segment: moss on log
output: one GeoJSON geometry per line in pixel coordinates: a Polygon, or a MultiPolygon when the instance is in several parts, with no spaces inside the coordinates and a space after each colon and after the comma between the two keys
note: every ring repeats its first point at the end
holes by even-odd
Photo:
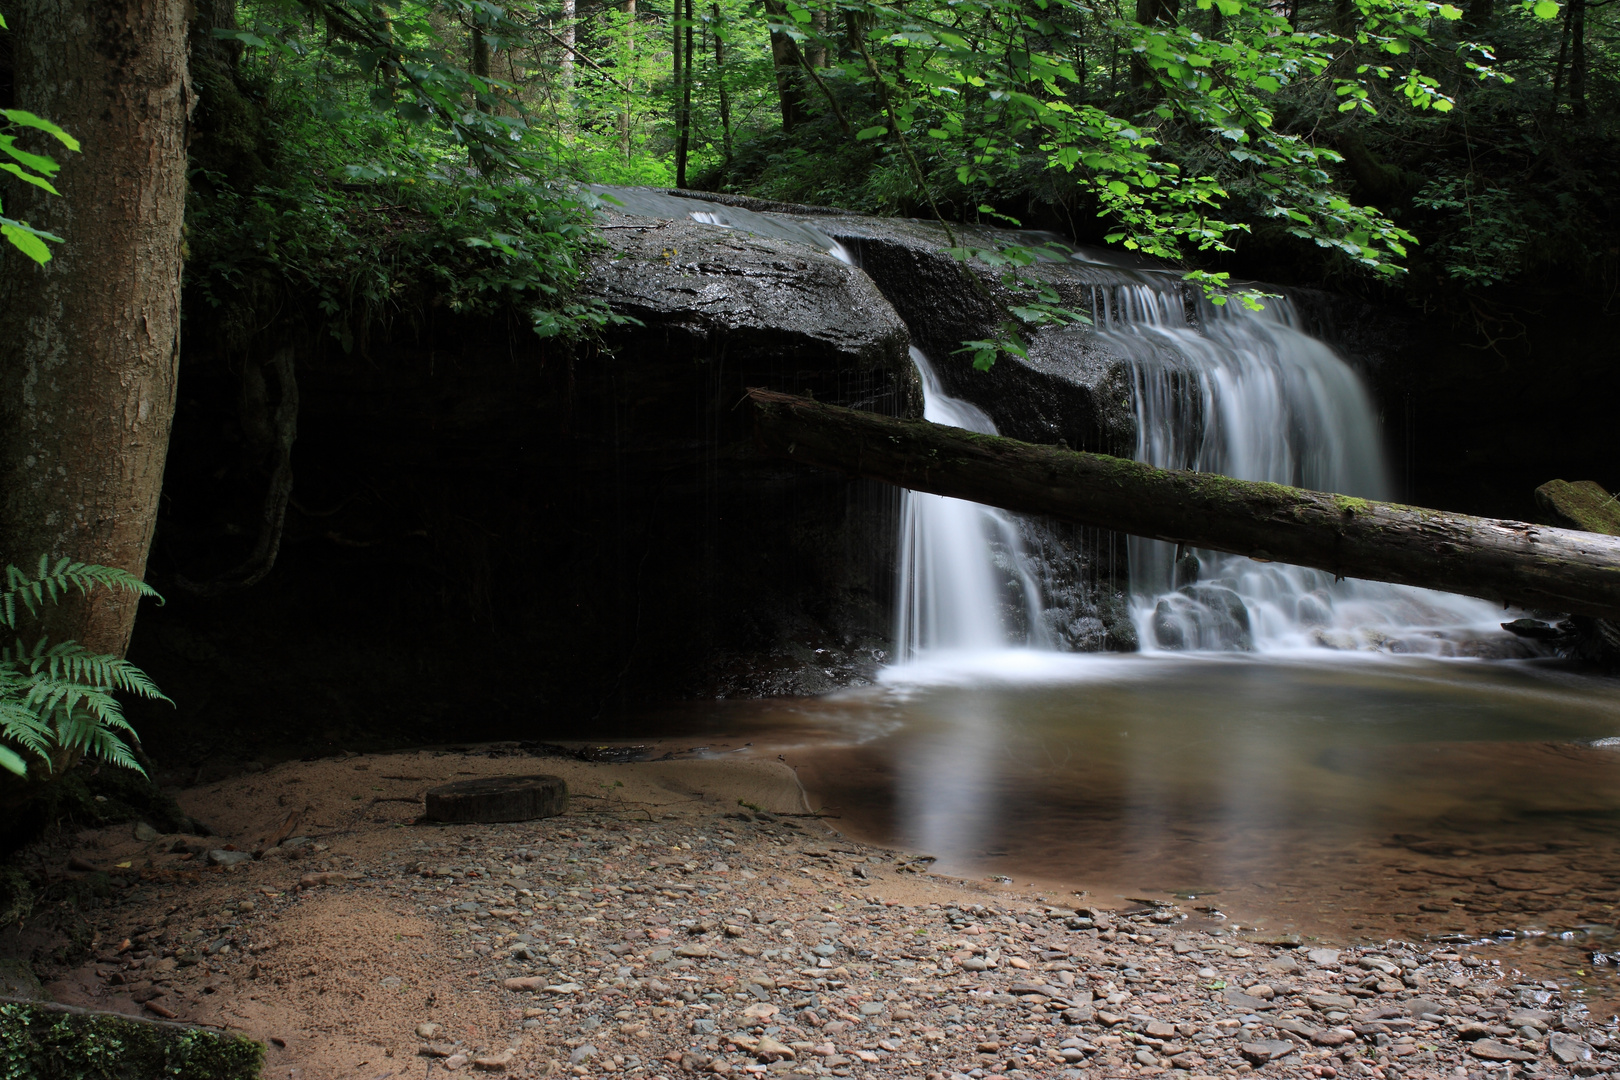
{"type": "Polygon", "coordinates": [[[7,1000],[0,1003],[0,1077],[49,1077],[53,1080],[144,1080],[161,1077],[171,1080],[255,1080],[261,1073],[264,1045],[226,1032],[31,1001],[7,1000]]]}
{"type": "Polygon", "coordinates": [[[1319,569],[1336,575],[1432,588],[1530,608],[1609,618],[1620,617],[1620,538],[1521,522],[1484,518],[1201,473],[1159,469],[1137,462],[850,410],[764,390],[749,391],[759,448],[809,465],[882,480],[907,488],[1191,546],[1319,569]]]}

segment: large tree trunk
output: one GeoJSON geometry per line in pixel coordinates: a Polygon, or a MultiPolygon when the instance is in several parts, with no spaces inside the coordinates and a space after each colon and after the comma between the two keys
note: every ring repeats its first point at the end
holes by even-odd
{"type": "MultiPolygon", "coordinates": [[[[11,5],[17,106],[55,120],[82,141],[83,153],[65,162],[57,182],[61,199],[20,184],[7,193],[7,210],[66,239],[42,269],[6,253],[0,279],[0,515],[0,562],[28,563],[45,554],[121,567],[141,576],[153,533],[175,399],[180,333],[180,297],[188,108],[186,3],[181,0],[17,0],[11,5]]],[[[98,590],[91,603],[59,609],[52,636],[71,637],[98,651],[123,654],[134,621],[135,603],[124,594],[98,590]]]]}
{"type": "Polygon", "coordinates": [[[1620,537],[1474,517],[1200,473],[1164,470],[1140,463],[846,409],[774,392],[750,391],[760,448],[802,463],[881,480],[912,489],[1176,543],[1319,569],[1338,575],[1426,587],[1540,609],[1609,618],[1620,616],[1620,537]]]}

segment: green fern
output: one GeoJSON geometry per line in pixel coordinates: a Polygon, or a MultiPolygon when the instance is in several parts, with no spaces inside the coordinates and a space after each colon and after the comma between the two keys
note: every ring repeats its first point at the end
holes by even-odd
{"type": "MultiPolygon", "coordinates": [[[[125,738],[138,742],[113,693],[122,692],[145,698],[169,701],[143,671],[119,657],[92,652],[72,641],[51,644],[43,638],[30,648],[22,640],[0,648],[0,768],[26,777],[30,759],[41,761],[49,772],[55,753],[65,750],[142,772],[125,738]]],[[[85,596],[98,587],[161,599],[150,586],[125,570],[61,559],[53,565],[43,556],[33,576],[9,565],[4,570],[4,591],[0,591],[0,627],[16,630],[19,610],[37,617],[45,606],[58,604],[75,590],[85,596]]]]}

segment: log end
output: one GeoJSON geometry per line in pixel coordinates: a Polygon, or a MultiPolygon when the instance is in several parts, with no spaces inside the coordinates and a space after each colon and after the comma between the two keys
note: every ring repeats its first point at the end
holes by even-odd
{"type": "Polygon", "coordinates": [[[431,789],[426,794],[425,821],[465,824],[523,821],[562,815],[568,809],[568,791],[566,783],[561,777],[545,774],[523,776],[498,776],[458,782],[431,789]]]}

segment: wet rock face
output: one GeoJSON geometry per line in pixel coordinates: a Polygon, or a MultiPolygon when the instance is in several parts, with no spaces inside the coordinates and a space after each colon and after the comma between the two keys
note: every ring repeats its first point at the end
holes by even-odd
{"type": "Polygon", "coordinates": [[[1240,596],[1230,588],[1212,584],[1190,584],[1159,600],[1152,621],[1155,639],[1161,648],[1172,650],[1197,649],[1213,649],[1225,651],[1248,651],[1254,649],[1249,613],[1240,596]]]}
{"type": "MultiPolygon", "coordinates": [[[[1126,362],[1086,326],[1028,331],[1029,358],[1002,357],[988,373],[974,370],[962,342],[996,337],[1002,318],[992,298],[1004,305],[1021,302],[1000,280],[1000,272],[979,263],[972,264],[979,286],[967,279],[963,265],[944,253],[951,243],[939,225],[914,221],[852,217],[811,217],[813,224],[848,248],[911,329],[914,343],[930,356],[949,393],[981,406],[994,418],[1002,434],[1032,442],[1128,455],[1135,442],[1135,421],[1126,362]]],[[[1090,287],[1106,280],[1080,265],[1036,263],[1022,273],[1055,289],[1066,304],[1077,309],[1090,308],[1090,287]]],[[[953,231],[958,245],[992,249],[1007,244],[1009,233],[958,225],[953,231]]]]}
{"type": "Polygon", "coordinates": [[[867,376],[886,392],[903,383],[899,411],[906,416],[921,411],[907,355],[909,337],[905,324],[866,276],[829,255],[800,243],[755,236],[690,221],[654,221],[614,214],[601,235],[610,248],[589,265],[581,291],[607,301],[617,313],[634,318],[643,325],[610,330],[609,340],[630,362],[675,362],[687,358],[732,363],[742,370],[777,374],[857,407],[873,403],[838,391],[867,376]]]}

